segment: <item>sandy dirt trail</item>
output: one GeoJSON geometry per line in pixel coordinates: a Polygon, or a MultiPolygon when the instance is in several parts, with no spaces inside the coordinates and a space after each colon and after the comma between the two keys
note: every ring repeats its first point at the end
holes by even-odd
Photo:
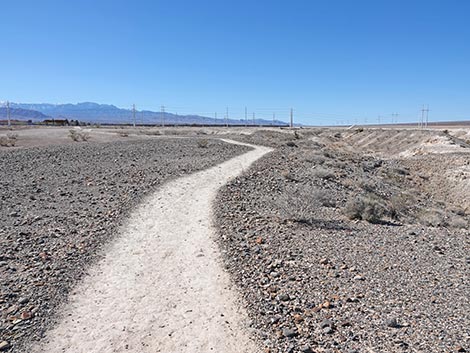
{"type": "Polygon", "coordinates": [[[230,179],[238,175],[253,162],[271,150],[267,148],[254,146],[254,150],[206,170],[167,183],[135,210],[117,240],[109,247],[103,260],[91,269],[90,274],[77,287],[72,295],[59,324],[49,332],[37,351],[51,353],[106,352],[222,352],[226,353],[257,352],[257,346],[249,339],[245,324],[245,313],[237,302],[237,294],[231,286],[228,276],[221,266],[219,251],[214,241],[211,206],[218,189],[230,179]]]}

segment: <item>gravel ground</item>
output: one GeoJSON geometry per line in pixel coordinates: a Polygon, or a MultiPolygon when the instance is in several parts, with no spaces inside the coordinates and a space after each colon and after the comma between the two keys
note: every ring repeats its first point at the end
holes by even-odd
{"type": "Polygon", "coordinates": [[[263,342],[267,352],[464,352],[470,350],[470,268],[468,215],[459,210],[449,212],[450,217],[459,217],[460,227],[424,227],[423,210],[447,208],[442,200],[437,201],[420,186],[423,181],[421,170],[413,170],[414,163],[402,164],[400,160],[381,160],[335,149],[325,144],[282,137],[282,141],[275,141],[276,134],[268,137],[254,136],[242,138],[249,141],[257,140],[279,148],[258,162],[242,176],[229,183],[219,194],[216,209],[220,237],[219,242],[225,257],[225,264],[242,293],[250,315],[254,335],[263,342]],[[387,218],[377,224],[347,218],[342,214],[348,200],[364,192],[373,193],[389,205],[398,196],[401,200],[396,219],[387,218]]]}
{"type": "Polygon", "coordinates": [[[47,328],[54,324],[58,306],[64,303],[71,288],[86,272],[90,265],[101,256],[99,250],[118,232],[121,222],[143,197],[167,180],[215,165],[229,158],[247,151],[247,147],[233,145],[211,140],[207,148],[199,148],[196,139],[160,139],[107,143],[82,143],[71,145],[0,151],[0,203],[1,207],[0,230],[0,308],[2,314],[0,324],[0,351],[23,352],[25,345],[40,339],[47,328]]]}

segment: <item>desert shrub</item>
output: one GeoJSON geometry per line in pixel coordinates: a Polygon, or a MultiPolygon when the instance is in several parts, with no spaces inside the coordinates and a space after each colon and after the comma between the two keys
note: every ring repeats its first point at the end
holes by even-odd
{"type": "Polygon", "coordinates": [[[396,220],[401,219],[407,217],[410,213],[410,208],[415,202],[415,197],[407,193],[401,193],[391,197],[388,203],[388,214],[391,218],[396,220]]]}
{"type": "Polygon", "coordinates": [[[447,225],[445,214],[441,210],[433,209],[432,210],[428,210],[422,213],[419,217],[419,219],[420,223],[426,226],[439,227],[443,227],[447,225]]]}
{"type": "Polygon", "coordinates": [[[313,219],[316,211],[321,205],[321,199],[320,194],[323,198],[326,194],[319,193],[318,189],[305,186],[289,185],[282,194],[277,197],[274,201],[275,204],[278,209],[280,215],[282,219],[304,223],[310,223],[313,219]]]}
{"type": "Polygon", "coordinates": [[[327,180],[328,179],[333,179],[334,177],[334,173],[330,170],[326,168],[320,167],[318,167],[314,169],[312,173],[313,176],[318,178],[327,180]]]}
{"type": "Polygon", "coordinates": [[[197,142],[197,146],[200,148],[207,148],[208,146],[208,140],[206,139],[198,139],[197,142]]]}
{"type": "Polygon", "coordinates": [[[14,133],[9,133],[8,132],[7,137],[9,140],[13,140],[16,141],[18,137],[18,134],[14,133]]]}
{"type": "Polygon", "coordinates": [[[463,229],[468,228],[469,224],[468,223],[463,217],[459,216],[454,216],[450,218],[448,223],[450,227],[459,229],[463,229]]]}
{"type": "Polygon", "coordinates": [[[306,156],[304,160],[309,163],[316,164],[320,165],[325,163],[325,159],[322,155],[314,154],[312,155],[306,156]]]}
{"type": "Polygon", "coordinates": [[[9,133],[5,136],[0,136],[0,146],[7,147],[13,147],[15,146],[17,141],[18,135],[14,133],[9,133]]]}
{"type": "Polygon", "coordinates": [[[363,196],[357,196],[347,202],[342,212],[351,220],[357,219],[367,221],[371,223],[380,223],[387,214],[387,210],[383,203],[374,195],[367,195],[363,196]]]}
{"type": "Polygon", "coordinates": [[[297,147],[297,145],[292,141],[288,141],[287,143],[286,141],[286,146],[291,147],[297,147]]]}
{"type": "Polygon", "coordinates": [[[119,132],[119,135],[122,137],[128,137],[129,136],[128,132],[124,131],[120,131],[122,132],[119,132]]]}
{"type": "Polygon", "coordinates": [[[69,136],[72,140],[76,142],[83,141],[88,141],[90,137],[89,133],[86,133],[88,132],[72,129],[70,130],[69,131],[69,136]]]}
{"type": "Polygon", "coordinates": [[[332,199],[331,194],[331,193],[326,190],[322,189],[318,189],[316,190],[312,190],[313,195],[312,196],[317,200],[319,204],[325,207],[335,207],[336,203],[334,199],[332,199]]]}
{"type": "Polygon", "coordinates": [[[283,178],[289,181],[296,181],[296,180],[295,176],[291,172],[287,170],[282,170],[284,171],[280,171],[282,172],[280,173],[283,178]]]}

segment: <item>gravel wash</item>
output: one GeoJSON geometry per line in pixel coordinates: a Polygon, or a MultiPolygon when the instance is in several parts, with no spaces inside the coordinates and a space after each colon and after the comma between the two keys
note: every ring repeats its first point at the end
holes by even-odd
{"type": "MultiPolygon", "coordinates": [[[[372,173],[358,161],[339,160],[333,152],[323,153],[320,146],[311,144],[304,148],[290,144],[294,147],[280,147],[256,163],[242,176],[235,179],[220,191],[216,204],[216,215],[219,232],[219,243],[224,255],[224,263],[241,292],[248,309],[253,333],[263,344],[266,352],[339,352],[343,353],[366,352],[470,352],[470,238],[468,229],[452,229],[441,227],[426,227],[418,224],[402,223],[371,224],[364,221],[352,221],[343,216],[341,210],[351,193],[345,180],[361,171],[365,177],[372,173]],[[312,222],[292,222],[282,217],[275,201],[290,185],[306,183],[327,192],[334,206],[317,207],[312,222]],[[319,168],[316,164],[319,160],[333,172],[327,179],[315,178],[313,171],[319,168]]],[[[375,177],[374,181],[384,184],[384,193],[389,193],[382,177],[375,177]]],[[[377,163],[376,169],[384,169],[388,164],[384,161],[381,166],[377,163]]],[[[407,183],[411,176],[402,177],[407,183]]]]}
{"type": "Polygon", "coordinates": [[[198,146],[197,139],[173,139],[159,138],[154,140],[117,142],[100,144],[84,143],[7,151],[0,151],[0,302],[0,351],[26,352],[26,346],[42,338],[46,329],[55,323],[57,312],[78,280],[83,277],[90,265],[102,256],[100,251],[118,232],[122,221],[141,200],[165,181],[213,166],[250,149],[246,147],[210,140],[206,149],[198,146]]]}

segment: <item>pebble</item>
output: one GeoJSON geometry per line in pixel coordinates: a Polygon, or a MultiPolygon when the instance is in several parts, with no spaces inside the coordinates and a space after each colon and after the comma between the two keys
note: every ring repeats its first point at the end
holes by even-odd
{"type": "Polygon", "coordinates": [[[294,337],[298,334],[296,329],[288,328],[284,328],[282,331],[283,336],[288,337],[294,337]]]}
{"type": "Polygon", "coordinates": [[[392,328],[399,328],[401,327],[398,322],[396,318],[390,318],[392,319],[387,319],[386,322],[386,326],[392,328]]]}
{"type": "Polygon", "coordinates": [[[4,351],[10,348],[10,345],[8,341],[1,341],[0,344],[0,351],[4,351]]]}

